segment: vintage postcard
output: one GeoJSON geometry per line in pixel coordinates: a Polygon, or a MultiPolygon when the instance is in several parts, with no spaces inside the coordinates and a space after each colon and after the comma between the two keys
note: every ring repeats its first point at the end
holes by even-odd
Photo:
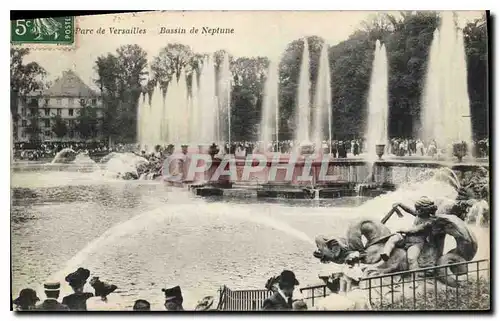
{"type": "Polygon", "coordinates": [[[490,310],[490,212],[488,12],[484,11],[282,11],[244,11],[179,12],[148,12],[27,18],[11,20],[11,235],[12,311],[247,311],[294,310],[322,311],[390,310],[490,310]]]}

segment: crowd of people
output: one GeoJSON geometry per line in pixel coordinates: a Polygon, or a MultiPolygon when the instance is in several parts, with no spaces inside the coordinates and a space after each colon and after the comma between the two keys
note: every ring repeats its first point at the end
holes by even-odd
{"type": "MultiPolygon", "coordinates": [[[[21,160],[37,160],[53,158],[59,151],[65,148],[71,148],[77,153],[84,152],[91,156],[102,157],[111,152],[135,152],[150,155],[140,144],[125,144],[119,143],[109,148],[105,142],[93,142],[89,143],[77,142],[52,142],[26,143],[16,143],[14,157],[21,160]]],[[[238,141],[217,145],[218,154],[231,154],[242,157],[253,153],[276,152],[287,154],[291,153],[301,146],[299,142],[291,140],[285,140],[266,143],[255,141],[238,141]]],[[[441,148],[437,145],[436,141],[425,142],[419,139],[392,138],[386,146],[386,153],[401,157],[408,156],[438,156],[443,153],[441,148]]],[[[319,149],[325,154],[331,153],[334,158],[345,158],[359,155],[367,151],[367,142],[363,139],[353,139],[351,140],[341,140],[323,141],[319,148],[311,144],[315,150],[319,149]]],[[[470,152],[474,157],[485,158],[489,156],[489,142],[487,138],[473,142],[470,152]]],[[[171,148],[176,149],[170,144],[161,145],[161,150],[165,151],[171,148]]]]}
{"type": "MultiPolygon", "coordinates": [[[[18,297],[12,301],[16,311],[105,311],[116,310],[117,308],[113,294],[118,287],[115,285],[101,281],[97,276],[92,277],[89,282],[94,291],[92,292],[85,292],[84,287],[90,277],[90,270],[80,267],[75,271],[67,275],[65,280],[74,292],[64,297],[59,302],[61,283],[57,282],[44,283],[44,291],[46,298],[41,304],[35,289],[27,288],[21,290],[18,297]]],[[[164,307],[168,311],[183,311],[183,298],[180,286],[176,286],[171,288],[161,289],[165,297],[164,307]]],[[[133,311],[151,311],[151,306],[150,302],[144,299],[137,299],[133,306],[133,311]]],[[[214,301],[213,297],[205,297],[197,303],[195,310],[209,310],[212,306],[214,301]]]]}
{"type": "MultiPolygon", "coordinates": [[[[21,290],[18,297],[12,301],[16,311],[117,311],[116,298],[112,296],[118,286],[101,281],[98,277],[92,277],[89,282],[94,291],[85,293],[84,288],[90,276],[90,270],[80,267],[74,272],[67,275],[65,280],[74,292],[60,299],[61,286],[59,282],[44,283],[45,300],[41,303],[35,290],[27,288],[21,290]]],[[[337,284],[332,297],[319,302],[310,309],[319,310],[367,310],[371,309],[370,303],[359,287],[362,276],[361,268],[354,264],[346,264],[341,273],[330,274],[328,282],[337,284]]],[[[264,287],[273,293],[269,298],[265,299],[260,309],[264,311],[275,310],[308,310],[307,303],[302,299],[294,299],[295,288],[300,284],[292,271],[284,270],[280,275],[269,279],[264,287]]],[[[182,291],[180,285],[162,289],[164,296],[164,307],[166,311],[184,311],[182,291]]],[[[197,302],[194,311],[215,311],[219,308],[214,306],[214,296],[206,296],[197,302]]],[[[151,303],[144,299],[137,299],[132,307],[132,311],[151,311],[151,303]]]]}

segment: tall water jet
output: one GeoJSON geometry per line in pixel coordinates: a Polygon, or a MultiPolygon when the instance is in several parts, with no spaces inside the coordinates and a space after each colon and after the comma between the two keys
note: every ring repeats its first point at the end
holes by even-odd
{"type": "Polygon", "coordinates": [[[178,100],[175,107],[177,112],[178,136],[176,141],[177,145],[179,144],[186,144],[188,141],[189,129],[187,104],[188,102],[188,90],[186,81],[186,77],[184,69],[182,69],[177,83],[178,96],[178,100]]]}
{"type": "Polygon", "coordinates": [[[374,160],[376,157],[376,145],[381,144],[387,144],[388,138],[388,66],[385,45],[380,45],[380,43],[377,39],[374,57],[370,85],[368,101],[368,114],[367,129],[365,133],[365,137],[367,144],[368,160],[374,160]]]}
{"type": "Polygon", "coordinates": [[[190,119],[190,138],[189,143],[198,143],[200,140],[200,133],[199,128],[201,123],[200,120],[200,115],[201,111],[199,107],[199,102],[198,97],[199,93],[198,88],[198,75],[196,70],[194,70],[191,76],[191,89],[189,102],[190,106],[190,111],[189,115],[190,119]]]}
{"type": "Polygon", "coordinates": [[[470,104],[467,83],[467,69],[463,33],[456,26],[452,12],[442,12],[439,30],[435,32],[430,51],[425,85],[422,100],[421,125],[420,138],[427,143],[434,139],[439,150],[444,150],[450,156],[452,143],[463,141],[470,144],[472,140],[472,132],[470,114],[470,104]]]}
{"type": "Polygon", "coordinates": [[[230,68],[229,56],[227,52],[224,55],[222,63],[220,68],[218,85],[219,85],[218,95],[219,95],[218,99],[219,109],[218,108],[220,122],[219,125],[219,137],[220,141],[224,141],[231,142],[231,128],[230,124],[231,116],[231,110],[230,106],[231,100],[231,82],[232,76],[230,68]]]}
{"type": "Polygon", "coordinates": [[[217,127],[218,113],[215,82],[215,69],[213,61],[211,57],[207,56],[204,61],[200,78],[199,87],[200,96],[199,97],[202,116],[201,119],[201,132],[200,143],[206,144],[210,144],[217,141],[217,127]]]}
{"type": "Polygon", "coordinates": [[[260,126],[260,140],[262,143],[263,148],[266,148],[274,140],[278,141],[278,130],[279,126],[278,119],[279,114],[278,97],[279,73],[279,65],[276,60],[271,60],[269,64],[267,78],[265,83],[263,105],[263,111],[260,126]]]}
{"type": "Polygon", "coordinates": [[[162,121],[164,114],[164,101],[161,88],[158,84],[154,89],[151,99],[151,101],[148,112],[149,116],[147,122],[143,125],[147,127],[148,136],[148,148],[151,149],[157,144],[159,144],[163,141],[161,136],[162,130],[162,121]]]}
{"type": "Polygon", "coordinates": [[[326,134],[325,127],[328,126],[328,138],[330,142],[332,138],[332,125],[331,92],[330,71],[330,67],[328,57],[328,45],[324,42],[320,55],[318,76],[316,84],[314,107],[313,130],[313,141],[318,147],[322,146],[322,142],[325,138],[326,134]]]}
{"type": "Polygon", "coordinates": [[[299,144],[309,142],[310,111],[310,71],[310,61],[308,44],[307,37],[304,40],[304,47],[302,55],[302,60],[300,69],[299,84],[297,95],[296,110],[296,117],[295,121],[296,125],[295,134],[295,138],[299,144]]]}

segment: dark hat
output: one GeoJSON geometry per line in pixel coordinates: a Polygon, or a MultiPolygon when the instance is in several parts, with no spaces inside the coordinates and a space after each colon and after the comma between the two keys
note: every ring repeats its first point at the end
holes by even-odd
{"type": "Polygon", "coordinates": [[[30,288],[25,288],[20,291],[19,297],[14,300],[13,303],[18,306],[22,306],[28,304],[33,304],[40,300],[37,296],[36,291],[30,288]]]}
{"type": "Polygon", "coordinates": [[[164,292],[166,301],[176,299],[183,299],[181,290],[180,286],[174,286],[176,287],[166,289],[162,289],[162,292],[164,292]]]}
{"type": "Polygon", "coordinates": [[[60,282],[49,282],[44,284],[44,290],[47,291],[59,291],[60,289],[60,282]]]}
{"type": "Polygon", "coordinates": [[[133,308],[134,311],[150,311],[150,304],[148,301],[141,299],[135,301],[133,308]]]}
{"type": "Polygon", "coordinates": [[[113,292],[117,289],[116,285],[106,283],[99,280],[99,277],[93,277],[90,282],[90,285],[94,288],[96,297],[97,296],[106,296],[113,292]]]}
{"type": "Polygon", "coordinates": [[[70,286],[80,286],[85,284],[90,275],[90,271],[87,269],[79,267],[75,272],[71,273],[66,276],[65,281],[69,283],[70,286]]]}
{"type": "Polygon", "coordinates": [[[279,284],[288,285],[299,285],[299,283],[295,276],[295,275],[292,271],[288,270],[285,270],[280,274],[279,279],[279,284]]]}

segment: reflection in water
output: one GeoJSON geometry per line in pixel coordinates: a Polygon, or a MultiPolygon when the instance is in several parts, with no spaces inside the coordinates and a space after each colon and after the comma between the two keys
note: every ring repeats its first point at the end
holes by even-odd
{"type": "MultiPolygon", "coordinates": [[[[214,295],[219,286],[226,284],[235,288],[263,288],[266,279],[286,268],[293,270],[303,285],[318,283],[317,274],[330,267],[318,264],[312,253],[316,247],[308,241],[318,234],[341,234],[352,219],[368,214],[381,218],[385,213],[374,213],[373,209],[387,209],[402,196],[396,193],[390,198],[371,200],[359,210],[352,208],[364,202],[364,198],[352,198],[316,201],[306,200],[237,200],[201,199],[184,190],[174,189],[158,183],[135,181],[120,182],[92,181],[84,174],[66,179],[59,178],[58,185],[41,183],[50,180],[50,174],[33,173],[37,179],[31,181],[24,172],[13,176],[12,246],[13,293],[18,293],[20,289],[29,286],[37,289],[50,276],[63,282],[67,271],[82,265],[91,270],[93,276],[99,276],[117,285],[120,289],[116,293],[123,308],[130,308],[138,297],[146,298],[153,304],[153,308],[162,309],[162,287],[182,285],[187,308],[206,295],[214,295]]],[[[70,290],[65,286],[63,294],[70,290]]]]}

